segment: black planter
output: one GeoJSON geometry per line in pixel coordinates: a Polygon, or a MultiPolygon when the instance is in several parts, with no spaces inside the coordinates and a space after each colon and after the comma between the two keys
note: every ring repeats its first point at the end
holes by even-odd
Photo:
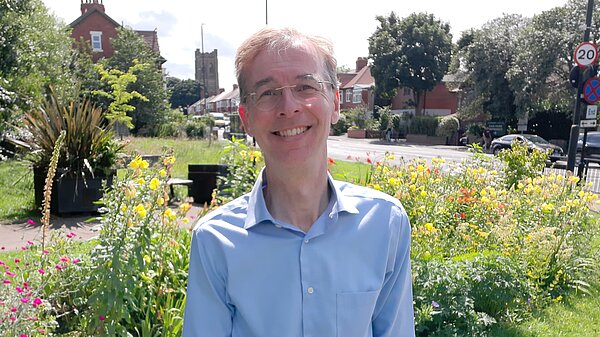
{"type": "MultiPolygon", "coordinates": [[[[85,180],[80,176],[73,176],[68,174],[62,175],[63,171],[58,168],[53,184],[52,189],[50,209],[51,213],[55,215],[61,215],[81,213],[96,213],[101,205],[94,203],[103,197],[103,181],[106,181],[107,186],[111,186],[114,178],[114,173],[107,176],[86,177],[85,180]]],[[[38,208],[42,206],[43,198],[43,191],[47,172],[45,168],[34,168],[34,181],[35,201],[38,208]]]]}
{"type": "Polygon", "coordinates": [[[193,185],[188,187],[188,196],[193,197],[194,203],[198,203],[202,204],[211,202],[213,190],[217,187],[217,181],[218,177],[225,177],[228,172],[228,166],[219,164],[188,164],[188,179],[193,181],[193,185]]]}

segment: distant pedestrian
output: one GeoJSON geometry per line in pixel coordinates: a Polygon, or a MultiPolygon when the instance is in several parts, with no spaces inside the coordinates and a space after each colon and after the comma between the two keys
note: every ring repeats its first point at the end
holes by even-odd
{"type": "Polygon", "coordinates": [[[391,142],[392,134],[392,129],[388,127],[386,131],[385,137],[387,142],[391,142]]]}
{"type": "Polygon", "coordinates": [[[485,151],[489,151],[491,145],[492,137],[492,133],[490,129],[489,128],[485,128],[482,135],[483,139],[483,147],[485,151]]]}

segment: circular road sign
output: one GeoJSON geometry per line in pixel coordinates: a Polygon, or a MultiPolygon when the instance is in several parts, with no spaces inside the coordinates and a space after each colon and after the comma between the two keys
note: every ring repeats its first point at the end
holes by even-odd
{"type": "Polygon", "coordinates": [[[583,94],[585,101],[589,104],[594,104],[600,101],[600,77],[592,77],[585,82],[583,88],[583,94]]]}
{"type": "Polygon", "coordinates": [[[584,42],[579,44],[575,50],[574,57],[575,61],[579,67],[585,67],[589,65],[594,64],[598,58],[598,49],[593,43],[589,42],[584,42]]]}

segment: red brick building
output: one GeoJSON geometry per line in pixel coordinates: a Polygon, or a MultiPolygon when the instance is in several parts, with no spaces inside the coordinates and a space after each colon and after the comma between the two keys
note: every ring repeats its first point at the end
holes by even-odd
{"type": "MultiPolygon", "coordinates": [[[[117,28],[122,26],[105,13],[105,8],[102,0],[81,0],[81,16],[71,23],[72,31],[71,36],[78,41],[82,39],[91,45],[92,55],[93,61],[95,62],[102,58],[110,58],[114,52],[110,40],[117,37],[117,28]]],[[[160,55],[157,32],[156,30],[153,31],[135,31],[142,37],[149,47],[160,55]]],[[[161,57],[161,64],[167,61],[161,57]]]]}

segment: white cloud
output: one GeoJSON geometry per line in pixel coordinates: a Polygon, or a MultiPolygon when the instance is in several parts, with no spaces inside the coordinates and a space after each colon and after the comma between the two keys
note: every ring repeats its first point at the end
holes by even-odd
{"type": "MultiPolygon", "coordinates": [[[[204,50],[208,52],[216,48],[219,54],[219,81],[221,87],[230,88],[235,81],[233,65],[234,52],[238,45],[252,33],[265,26],[265,4],[268,3],[268,22],[270,26],[293,26],[304,32],[320,35],[331,39],[334,44],[339,64],[353,68],[357,57],[368,55],[368,38],[377,28],[376,15],[388,15],[392,10],[402,17],[414,12],[426,12],[434,14],[437,18],[449,23],[455,40],[463,30],[480,27],[487,22],[504,14],[520,14],[530,17],[545,10],[565,4],[567,0],[504,0],[500,1],[444,0],[401,1],[373,0],[358,2],[345,2],[318,0],[306,0],[299,2],[284,0],[221,0],[213,1],[155,0],[97,0],[103,2],[107,14],[116,21],[140,30],[158,29],[160,51],[167,60],[165,66],[169,74],[181,78],[194,78],[194,51],[201,48],[201,23],[205,23],[204,30],[204,50]]],[[[79,1],[69,0],[44,0],[45,5],[68,24],[80,16],[79,1]]]]}

